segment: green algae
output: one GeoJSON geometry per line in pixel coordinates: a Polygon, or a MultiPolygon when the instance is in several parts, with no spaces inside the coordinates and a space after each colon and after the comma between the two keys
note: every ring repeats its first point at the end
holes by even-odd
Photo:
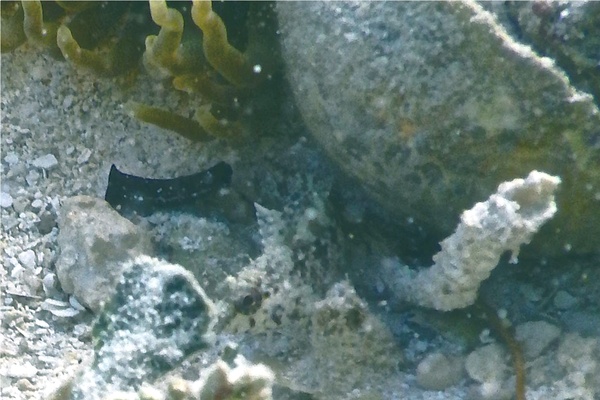
{"type": "Polygon", "coordinates": [[[131,103],[130,107],[134,115],[138,120],[155,125],[168,130],[175,132],[184,137],[192,141],[197,141],[201,142],[209,140],[214,137],[207,133],[197,121],[181,116],[169,111],[139,103],[131,103]]]}

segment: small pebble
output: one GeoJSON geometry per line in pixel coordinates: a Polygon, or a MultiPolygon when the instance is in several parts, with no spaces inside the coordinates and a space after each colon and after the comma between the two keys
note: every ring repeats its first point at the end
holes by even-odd
{"type": "Polygon", "coordinates": [[[73,309],[80,311],[84,311],[86,310],[84,306],[73,296],[71,296],[73,295],[69,296],[69,303],[73,309]]]}
{"type": "Polygon", "coordinates": [[[48,297],[52,297],[58,294],[59,293],[56,287],[57,283],[57,279],[55,274],[53,273],[47,273],[42,280],[42,285],[44,292],[48,297]]]}
{"type": "Polygon", "coordinates": [[[53,154],[46,154],[46,155],[38,157],[32,161],[32,165],[36,167],[45,169],[49,169],[57,165],[58,164],[58,160],[56,158],[53,154]]]}
{"type": "Polygon", "coordinates": [[[30,362],[26,362],[22,364],[17,364],[13,365],[10,369],[5,372],[3,370],[3,375],[13,378],[31,378],[37,375],[37,370],[30,362]]]}
{"type": "Polygon", "coordinates": [[[4,157],[4,161],[11,165],[18,163],[19,159],[19,158],[14,152],[10,152],[4,157]]]}
{"type": "Polygon", "coordinates": [[[35,325],[41,328],[49,329],[48,328],[50,327],[48,323],[42,320],[38,320],[40,319],[36,320],[35,321],[35,325]]]}
{"type": "Polygon", "coordinates": [[[56,217],[51,212],[45,211],[39,215],[40,220],[37,226],[39,232],[43,235],[50,233],[56,225],[56,217]]]}
{"type": "Polygon", "coordinates": [[[43,201],[39,199],[35,199],[31,204],[32,208],[37,209],[41,209],[44,205],[43,201]]]}
{"type": "Polygon", "coordinates": [[[520,291],[523,296],[529,301],[533,302],[537,302],[541,300],[543,297],[543,293],[542,289],[528,284],[527,284],[520,286],[520,291]]]}
{"type": "Polygon", "coordinates": [[[31,391],[35,390],[35,386],[28,379],[24,378],[20,379],[16,382],[16,384],[17,388],[21,391],[31,391]]]}
{"type": "Polygon", "coordinates": [[[567,292],[563,290],[559,290],[556,294],[553,301],[554,304],[558,309],[565,310],[569,309],[573,307],[578,303],[578,299],[567,292]]]}
{"type": "Polygon", "coordinates": [[[14,266],[10,274],[11,277],[17,280],[21,280],[24,274],[25,269],[20,265],[16,265],[18,266],[14,266]]]}
{"type": "Polygon", "coordinates": [[[21,264],[22,265],[28,269],[32,270],[35,269],[36,263],[37,262],[35,252],[32,250],[27,250],[22,252],[18,255],[18,259],[21,264]]]}
{"type": "Polygon", "coordinates": [[[504,352],[502,348],[499,344],[494,343],[479,348],[470,353],[467,357],[465,364],[466,371],[472,379],[480,383],[493,382],[502,382],[507,370],[507,365],[504,356],[504,352]]]}
{"type": "Polygon", "coordinates": [[[527,359],[530,360],[537,358],[548,346],[558,338],[561,332],[561,329],[545,321],[530,321],[522,324],[516,327],[515,336],[518,341],[521,342],[524,354],[527,359]]]}
{"type": "Polygon", "coordinates": [[[7,208],[11,207],[13,203],[13,199],[11,195],[5,192],[0,192],[0,207],[3,208],[7,208]]]}
{"type": "Polygon", "coordinates": [[[461,361],[457,359],[451,359],[440,353],[431,353],[418,364],[416,376],[418,384],[424,389],[429,390],[443,390],[458,383],[462,377],[463,373],[463,367],[461,361]]]}
{"type": "Polygon", "coordinates": [[[86,163],[89,159],[92,153],[91,149],[85,148],[77,158],[77,163],[80,164],[86,163]]]}
{"type": "Polygon", "coordinates": [[[30,170],[25,179],[29,186],[36,186],[37,181],[40,177],[40,173],[38,171],[34,170],[30,170]]]}
{"type": "Polygon", "coordinates": [[[63,107],[64,109],[68,109],[72,106],[73,102],[74,99],[72,95],[67,95],[63,100],[63,107]]]}
{"type": "Polygon", "coordinates": [[[577,332],[582,335],[587,336],[600,336],[600,316],[598,312],[590,311],[578,311],[575,309],[566,311],[560,316],[561,321],[573,332],[577,332]]]}
{"type": "Polygon", "coordinates": [[[17,197],[13,202],[13,206],[14,210],[18,213],[21,213],[25,211],[29,205],[30,204],[28,199],[24,197],[17,197]]]}

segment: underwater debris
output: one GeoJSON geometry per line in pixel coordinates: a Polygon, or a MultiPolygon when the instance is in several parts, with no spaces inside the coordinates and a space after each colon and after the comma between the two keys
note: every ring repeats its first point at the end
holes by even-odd
{"type": "Polygon", "coordinates": [[[250,222],[255,220],[254,205],[241,196],[231,188],[232,167],[223,161],[212,167],[195,174],[169,179],[160,179],[144,178],[124,173],[120,171],[113,165],[109,174],[109,180],[105,196],[105,200],[122,215],[136,214],[144,217],[156,212],[184,212],[204,216],[208,215],[219,218],[225,218],[233,222],[250,222]]]}
{"type": "Polygon", "coordinates": [[[160,179],[144,178],[124,173],[120,171],[113,165],[109,174],[109,179],[105,199],[114,208],[123,213],[134,212],[140,215],[148,215],[159,210],[168,210],[175,207],[180,208],[186,208],[192,201],[194,204],[210,193],[216,192],[223,188],[229,187],[231,182],[232,170],[228,164],[222,162],[200,173],[169,179],[160,179]]]}

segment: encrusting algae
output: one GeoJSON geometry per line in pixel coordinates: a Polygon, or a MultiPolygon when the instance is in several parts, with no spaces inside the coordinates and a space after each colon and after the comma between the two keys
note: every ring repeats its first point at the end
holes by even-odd
{"type": "MultiPolygon", "coordinates": [[[[53,56],[64,58],[76,67],[101,76],[116,76],[133,72],[142,64],[152,75],[171,80],[174,88],[196,96],[200,103],[193,119],[145,104],[130,103],[135,118],[174,131],[191,140],[204,141],[217,137],[234,138],[243,132],[246,121],[240,122],[261,113],[261,101],[252,101],[266,89],[275,87],[274,82],[279,69],[279,55],[272,4],[231,2],[227,5],[220,5],[223,14],[232,21],[229,25],[215,12],[211,1],[175,2],[170,8],[164,0],[146,2],[44,2],[38,1],[2,2],[2,52],[12,51],[25,43],[48,50],[53,56]],[[230,41],[228,30],[236,33],[230,41]],[[232,40],[243,50],[233,47],[232,40]]],[[[274,103],[263,104],[263,108],[268,111],[274,103]]],[[[264,98],[273,99],[272,93],[264,98]]]]}

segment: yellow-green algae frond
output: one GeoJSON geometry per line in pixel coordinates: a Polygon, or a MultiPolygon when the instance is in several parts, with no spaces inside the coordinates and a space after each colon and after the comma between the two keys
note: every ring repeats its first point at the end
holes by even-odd
{"type": "MultiPolygon", "coordinates": [[[[150,1],[150,8],[153,21],[161,28],[158,35],[147,36],[144,63],[173,78],[173,85],[176,89],[199,95],[203,104],[197,108],[194,122],[190,122],[190,126],[197,122],[203,130],[216,136],[225,138],[240,135],[241,128],[238,123],[218,118],[213,110],[213,105],[226,112],[245,109],[243,103],[248,103],[248,99],[254,99],[258,88],[273,74],[277,67],[272,61],[278,56],[276,41],[273,32],[262,27],[274,27],[269,3],[255,3],[249,6],[248,21],[261,21],[248,26],[246,51],[242,52],[230,43],[225,24],[221,18],[212,8],[212,2],[204,0],[193,0],[191,10],[192,28],[199,29],[202,35],[202,51],[199,56],[196,48],[185,40],[185,21],[180,11],[169,7],[164,0],[150,1]],[[201,66],[196,65],[201,58],[206,62],[201,66]]],[[[150,109],[138,105],[134,110],[139,119],[144,120],[142,114],[150,114],[150,109]]],[[[173,122],[180,117],[173,115],[173,122]]]]}

